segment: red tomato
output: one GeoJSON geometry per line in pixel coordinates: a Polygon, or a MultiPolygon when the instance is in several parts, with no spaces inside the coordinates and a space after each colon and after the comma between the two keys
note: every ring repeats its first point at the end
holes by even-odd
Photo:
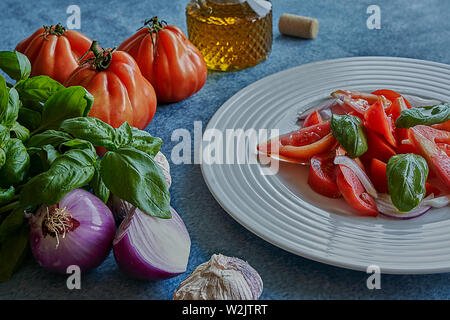
{"type": "Polygon", "coordinates": [[[392,103],[391,107],[388,111],[388,114],[390,114],[394,122],[395,122],[402,112],[407,109],[411,107],[406,103],[407,101],[401,96],[392,101],[392,103]]]}
{"type": "Polygon", "coordinates": [[[77,31],[71,30],[66,30],[60,23],[55,26],[45,26],[39,29],[29,37],[23,40],[17,45],[15,49],[27,56],[31,63],[32,67],[30,76],[46,75],[61,83],[63,83],[73,70],[78,67],[78,60],[83,54],[89,50],[92,40],[77,31]]]}
{"type": "Polygon", "coordinates": [[[191,43],[182,31],[178,27],[160,22],[156,16],[144,23],[150,27],[145,26],[119,46],[118,50],[124,51],[130,54],[136,61],[145,77],[154,87],[157,94],[158,101],[167,102],[176,102],[187,98],[201,89],[206,81],[207,75],[207,68],[203,57],[199,50],[191,43]]]}
{"type": "Polygon", "coordinates": [[[375,158],[387,163],[392,156],[396,154],[395,150],[381,137],[371,130],[369,128],[367,131],[366,129],[368,146],[368,151],[361,156],[362,159],[371,161],[372,158],[375,158]]]}
{"type": "Polygon", "coordinates": [[[370,178],[376,190],[381,193],[388,193],[388,189],[387,176],[386,170],[387,164],[377,159],[373,158],[370,167],[370,178]]]}
{"type": "Polygon", "coordinates": [[[313,190],[318,193],[327,197],[334,198],[340,197],[340,192],[337,186],[336,182],[337,166],[333,164],[334,156],[334,152],[329,153],[316,155],[311,158],[310,163],[310,170],[308,179],[308,183],[313,190]]]}
{"type": "Polygon", "coordinates": [[[445,131],[435,129],[425,126],[420,125],[410,128],[410,140],[416,147],[427,161],[429,167],[440,180],[443,183],[444,187],[450,190],[450,158],[446,151],[436,145],[439,143],[443,143],[450,137],[450,133],[445,131]]]}
{"type": "MultiPolygon", "coordinates": [[[[410,142],[411,143],[399,143],[397,148],[396,149],[396,153],[399,154],[404,154],[409,153],[420,154],[419,150],[410,142]]],[[[409,139],[408,140],[409,142],[409,139]]]]}
{"type": "Polygon", "coordinates": [[[380,101],[378,101],[372,105],[368,108],[364,114],[364,118],[365,120],[364,124],[367,129],[370,129],[384,137],[392,146],[396,147],[396,141],[393,134],[393,126],[390,118],[388,118],[380,101]]]}
{"type": "Polygon", "coordinates": [[[323,121],[321,116],[318,110],[314,110],[305,120],[302,126],[302,128],[304,128],[321,123],[323,121]]]}
{"type": "MultiPolygon", "coordinates": [[[[380,96],[384,96],[386,98],[391,101],[392,104],[394,104],[394,101],[398,98],[403,96],[399,93],[395,91],[387,89],[381,89],[373,92],[372,93],[372,94],[380,96]]],[[[409,102],[405,99],[404,100],[408,108],[411,108],[411,106],[409,102]]]]}
{"type": "Polygon", "coordinates": [[[118,127],[126,121],[132,126],[143,129],[149,124],[153,117],[156,109],[156,97],[155,92],[152,86],[142,75],[137,64],[130,55],[122,51],[98,50],[97,45],[97,41],[94,41],[91,47],[92,52],[87,55],[87,60],[76,69],[73,72],[64,83],[65,86],[71,86],[80,85],[87,89],[94,97],[94,104],[89,114],[90,116],[98,118],[114,127],[118,127]]]}
{"type": "Polygon", "coordinates": [[[344,198],[349,205],[356,210],[362,215],[367,216],[378,216],[378,211],[374,199],[365,190],[362,184],[354,172],[348,168],[344,166],[339,166],[340,170],[338,171],[337,180],[337,185],[344,198]]]}
{"type": "Polygon", "coordinates": [[[445,122],[444,123],[432,125],[433,128],[441,130],[450,131],[450,120],[449,120],[445,122]]]}
{"type": "Polygon", "coordinates": [[[258,145],[257,149],[262,153],[280,155],[284,157],[299,159],[310,159],[312,156],[329,151],[334,146],[336,141],[332,134],[329,121],[327,121],[291,132],[258,145]]]}
{"type": "Polygon", "coordinates": [[[435,186],[432,184],[428,182],[427,181],[425,185],[426,189],[426,195],[424,196],[427,196],[433,193],[434,195],[434,197],[438,197],[441,193],[440,189],[435,186]]]}

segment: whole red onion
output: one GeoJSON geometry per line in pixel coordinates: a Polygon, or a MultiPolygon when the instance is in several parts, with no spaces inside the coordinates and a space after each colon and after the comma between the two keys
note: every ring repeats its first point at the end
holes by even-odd
{"type": "Polygon", "coordinates": [[[30,219],[30,242],[32,253],[39,264],[45,268],[58,273],[66,273],[67,267],[71,265],[76,265],[83,271],[95,268],[101,264],[109,254],[116,230],[113,216],[110,210],[102,201],[92,194],[82,189],[74,189],[64,196],[58,204],[49,207],[44,204],[30,219]]]}

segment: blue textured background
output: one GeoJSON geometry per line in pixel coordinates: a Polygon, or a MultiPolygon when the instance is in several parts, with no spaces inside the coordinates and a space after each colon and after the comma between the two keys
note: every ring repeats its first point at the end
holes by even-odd
{"type": "MultiPolygon", "coordinates": [[[[366,285],[367,274],[324,265],[288,253],[262,240],[242,227],[223,211],[210,194],[202,178],[199,165],[172,165],[172,203],[184,220],[192,238],[192,248],[187,272],[175,278],[158,282],[141,282],[130,279],[119,271],[112,255],[97,269],[83,276],[81,290],[69,291],[66,287],[66,278],[49,273],[30,260],[9,282],[0,284],[0,299],[38,298],[57,299],[171,299],[174,289],[199,264],[207,260],[215,252],[246,259],[260,274],[265,283],[262,299],[450,299],[450,274],[411,276],[382,275],[381,290],[367,290],[366,285]]],[[[274,41],[271,55],[266,61],[251,69],[233,73],[210,73],[203,89],[197,94],[183,102],[159,107],[155,117],[148,129],[153,134],[164,138],[163,152],[169,155],[176,142],[171,142],[171,132],[177,128],[187,128],[192,134],[194,121],[202,121],[204,128],[215,111],[236,92],[255,81],[273,73],[308,62],[341,57],[375,55],[408,57],[450,63],[450,1],[446,0],[345,0],[282,0],[274,2],[274,41]],[[320,22],[319,35],[314,41],[281,36],[277,29],[279,16],[284,12],[316,17],[320,22]],[[381,6],[382,30],[367,30],[366,25],[366,9],[371,3],[381,6]]],[[[168,1],[142,0],[137,1],[109,0],[100,1],[50,0],[43,1],[1,0],[0,5],[0,50],[12,50],[18,42],[45,24],[66,23],[66,8],[72,4],[80,5],[82,14],[82,32],[99,42],[104,47],[115,47],[135,32],[145,18],[155,15],[186,30],[184,9],[187,1],[175,0],[168,1]]]]}

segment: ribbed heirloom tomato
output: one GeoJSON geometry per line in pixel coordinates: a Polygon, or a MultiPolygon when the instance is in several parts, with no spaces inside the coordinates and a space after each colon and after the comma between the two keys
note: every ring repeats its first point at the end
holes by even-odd
{"type": "Polygon", "coordinates": [[[92,40],[77,31],[71,30],[66,30],[60,23],[55,26],[45,26],[39,29],[30,36],[22,41],[16,46],[15,50],[20,52],[27,56],[30,61],[32,66],[31,77],[41,75],[46,75],[61,83],[63,83],[73,70],[78,67],[78,60],[91,46],[92,40]]]}
{"type": "Polygon", "coordinates": [[[149,124],[155,113],[157,104],[155,92],[151,84],[142,75],[134,59],[128,54],[122,51],[106,50],[100,50],[97,46],[97,41],[94,40],[85,61],[68,77],[64,84],[66,86],[82,86],[90,92],[94,97],[94,103],[89,115],[98,118],[114,127],[118,127],[126,121],[132,126],[143,129],[149,124]]]}
{"type": "Polygon", "coordinates": [[[118,50],[124,51],[130,54],[137,62],[143,74],[146,78],[153,86],[157,94],[158,101],[167,102],[176,102],[187,98],[201,89],[206,81],[207,75],[207,68],[203,57],[199,50],[190,42],[182,31],[178,27],[160,22],[156,16],[145,22],[144,27],[120,45],[118,50]]]}

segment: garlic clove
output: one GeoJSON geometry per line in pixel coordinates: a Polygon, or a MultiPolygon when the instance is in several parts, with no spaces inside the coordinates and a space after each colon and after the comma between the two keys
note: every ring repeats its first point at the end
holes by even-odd
{"type": "Polygon", "coordinates": [[[263,282],[256,270],[251,267],[248,263],[238,258],[225,256],[221,254],[214,254],[209,261],[201,264],[196,268],[192,274],[181,283],[175,292],[173,298],[175,300],[257,300],[260,296],[263,290],[263,282]]]}

